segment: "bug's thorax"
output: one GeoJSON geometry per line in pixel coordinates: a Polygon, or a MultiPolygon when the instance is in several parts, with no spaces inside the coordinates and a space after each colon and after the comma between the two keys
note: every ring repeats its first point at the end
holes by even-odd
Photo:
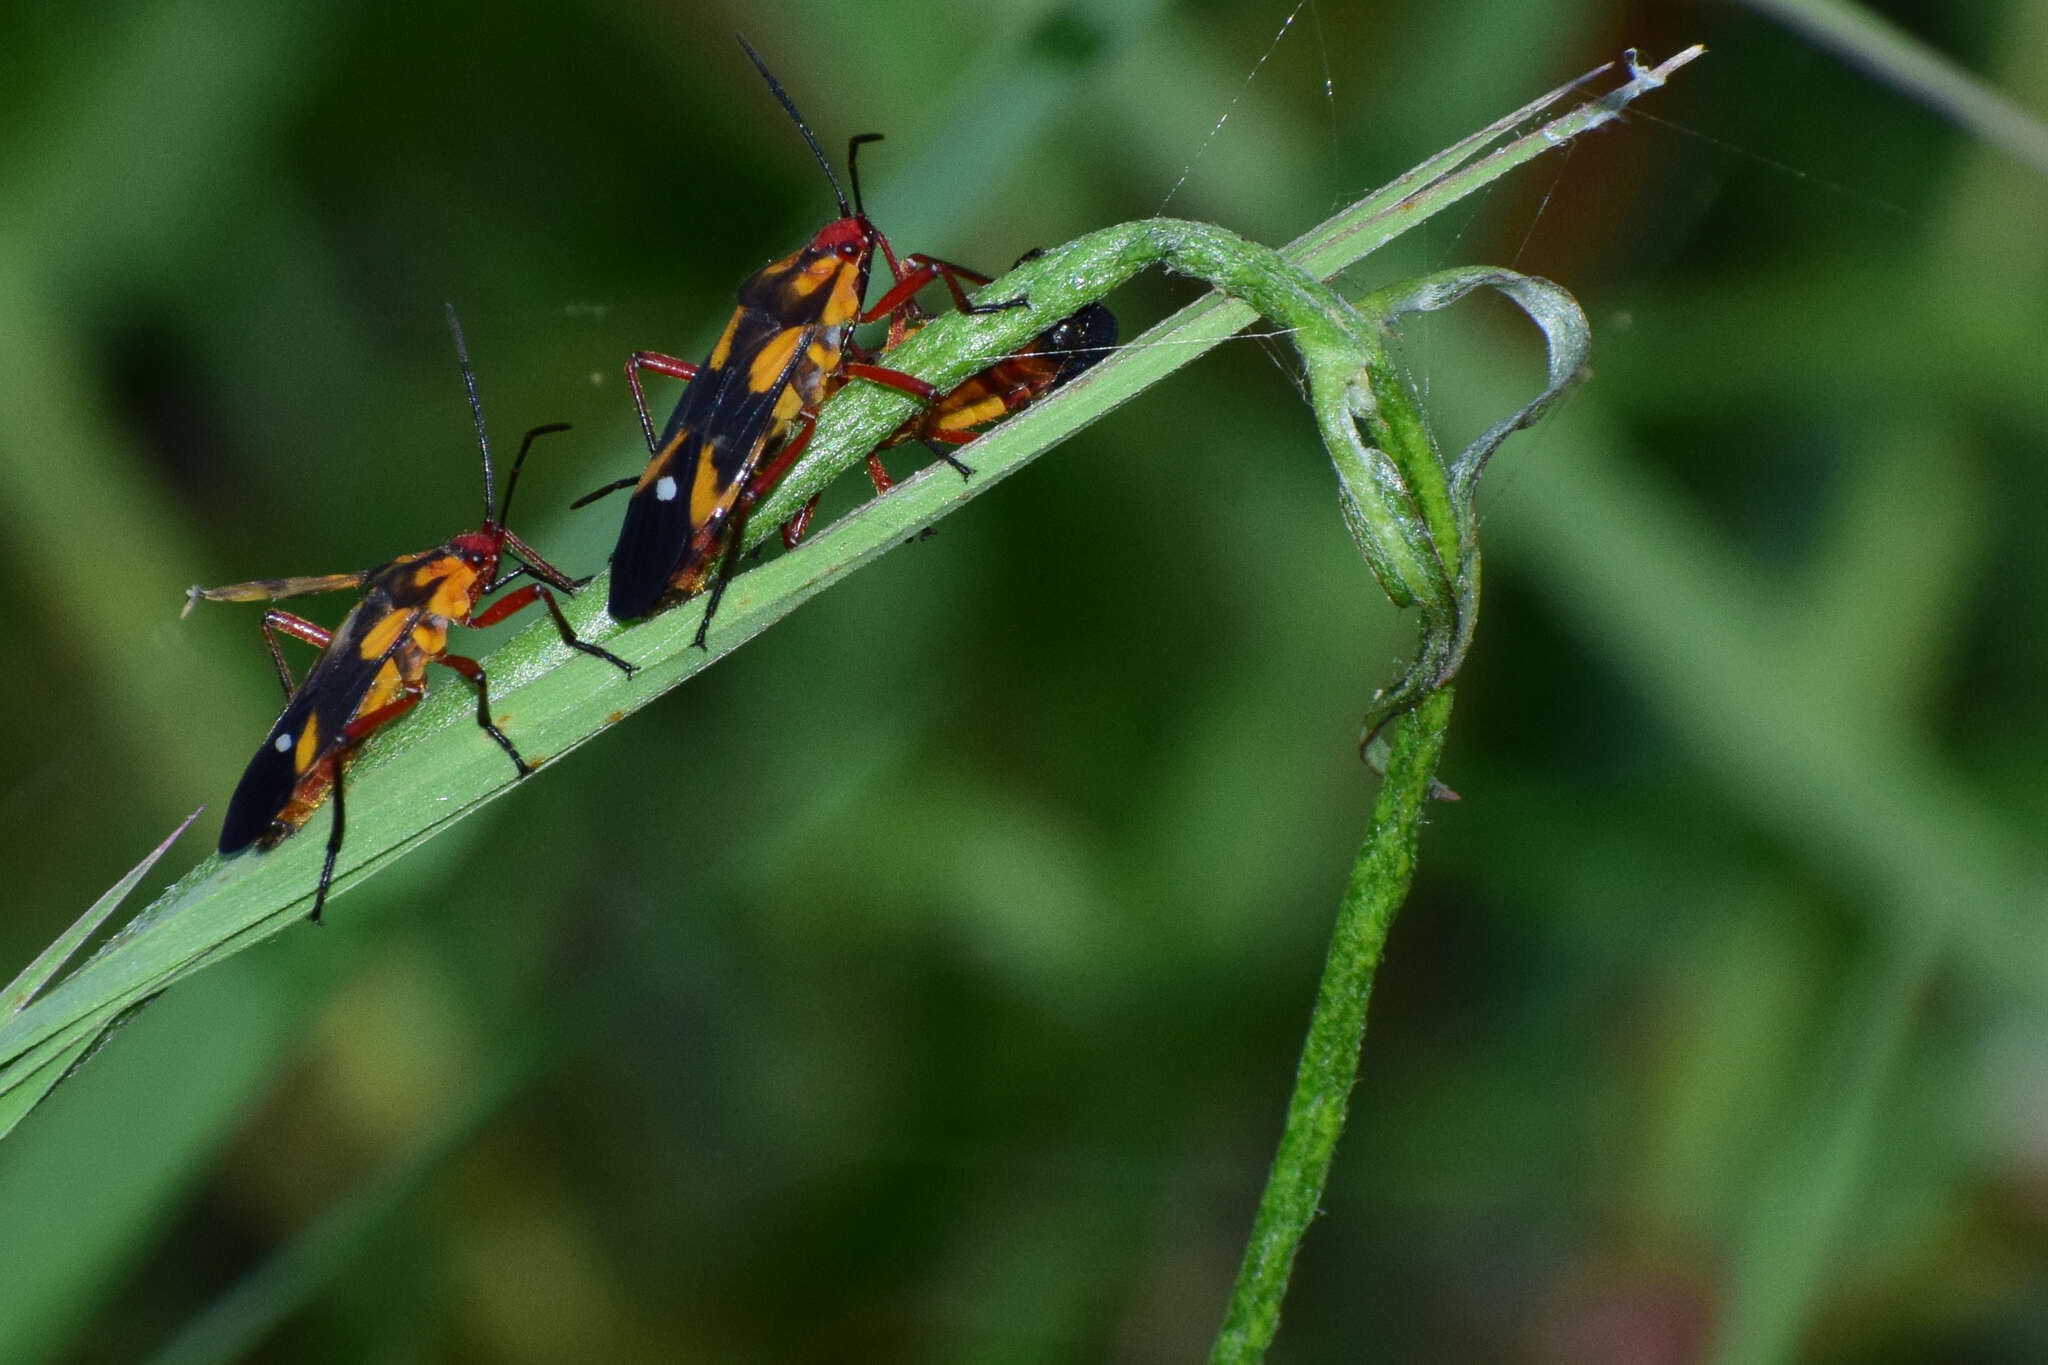
{"type": "Polygon", "coordinates": [[[874,256],[881,237],[864,215],[853,215],[833,220],[820,230],[806,246],[761,268],[740,285],[737,301],[742,308],[754,308],[770,315],[785,327],[818,327],[848,331],[859,318],[874,256]]]}
{"type": "Polygon", "coordinates": [[[432,574],[425,565],[418,571],[421,587],[431,589],[425,608],[428,615],[456,623],[467,623],[486,587],[496,579],[506,537],[502,529],[492,524],[480,530],[458,534],[446,546],[443,554],[431,562],[432,574]]]}

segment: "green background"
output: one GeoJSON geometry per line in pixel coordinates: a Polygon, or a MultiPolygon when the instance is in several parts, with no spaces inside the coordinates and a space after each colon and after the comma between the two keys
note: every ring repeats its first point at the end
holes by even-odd
{"type": "MultiPolygon", "coordinates": [[[[1655,59],[1696,40],[1711,53],[1633,115],[1365,263],[1359,288],[1466,261],[1514,265],[1574,289],[1596,329],[1593,382],[1498,457],[1480,497],[1489,581],[1443,775],[1465,800],[1436,809],[1376,997],[1352,1127],[1300,1268],[1275,1360],[2024,1361],[2048,1358],[2048,929],[2042,918],[2048,186],[1770,22],[1728,5],[1320,4],[1246,84],[1286,5],[288,5],[218,2],[10,6],[0,21],[0,627],[12,695],[0,721],[0,976],[25,960],[196,803],[211,807],[162,872],[191,864],[278,701],[250,608],[176,614],[186,584],[358,568],[475,524],[478,478],[441,302],[460,307],[498,442],[544,420],[577,424],[536,452],[513,524],[571,573],[601,566],[618,514],[564,504],[639,463],[619,363],[631,349],[705,350],[746,272],[804,240],[831,211],[821,177],[728,36],[744,26],[832,151],[869,129],[867,203],[897,245],[989,266],[1117,220],[1168,209],[1279,243],[1458,136],[1634,43],[1655,59]]],[[[375,1360],[1173,1361],[1199,1357],[1217,1322],[1277,1126],[1327,930],[1373,791],[1352,750],[1358,715],[1412,640],[1350,548],[1284,342],[1240,341],[1129,406],[562,765],[292,932],[174,989],[0,1147],[0,1360],[134,1360],[188,1331],[186,1359],[375,1360]]],[[[1539,383],[1534,336],[1502,306],[1410,325],[1405,353],[1449,441],[1473,434],[1539,383]]],[[[2048,87],[2048,4],[1887,5],[1894,19],[2024,101],[2048,87]]],[[[1113,298],[1129,337],[1191,292],[1154,277],[1113,298]]]]}

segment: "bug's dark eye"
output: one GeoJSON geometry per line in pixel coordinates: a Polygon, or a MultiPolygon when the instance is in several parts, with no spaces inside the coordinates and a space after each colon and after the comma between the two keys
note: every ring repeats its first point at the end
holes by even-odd
{"type": "Polygon", "coordinates": [[[841,258],[850,261],[856,259],[860,253],[860,248],[858,244],[849,242],[838,247],[838,253],[841,258]]]}

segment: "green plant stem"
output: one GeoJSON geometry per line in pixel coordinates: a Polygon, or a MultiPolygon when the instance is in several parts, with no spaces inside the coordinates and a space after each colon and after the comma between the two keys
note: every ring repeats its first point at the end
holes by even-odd
{"type": "Polygon", "coordinates": [[[1281,1307],[1299,1244],[1319,1209],[1359,1065],[1371,986],[1394,916],[1405,899],[1415,863],[1418,827],[1442,750],[1452,706],[1452,689],[1443,687],[1426,695],[1398,724],[1383,786],[1339,909],[1284,1126],[1221,1331],[1210,1354],[1211,1365],[1241,1365],[1262,1360],[1278,1328],[1281,1307]]]}

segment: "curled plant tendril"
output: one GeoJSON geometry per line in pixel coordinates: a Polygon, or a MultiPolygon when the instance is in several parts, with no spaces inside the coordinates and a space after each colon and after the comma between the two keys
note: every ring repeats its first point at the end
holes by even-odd
{"type": "MultiPolygon", "coordinates": [[[[1591,339],[1585,314],[1569,293],[1550,281],[1503,269],[1479,267],[1448,270],[1368,296],[1357,307],[1384,327],[1402,316],[1446,308],[1481,288],[1495,289],[1517,304],[1544,335],[1547,353],[1546,386],[1519,409],[1489,427],[1447,464],[1424,422],[1405,378],[1388,366],[1383,351],[1373,360],[1364,396],[1348,390],[1342,399],[1382,449],[1369,451],[1396,467],[1400,476],[1428,489],[1426,504],[1442,498],[1449,526],[1412,514],[1413,500],[1388,491],[1375,517],[1367,513],[1360,500],[1386,490],[1384,479],[1360,487],[1345,477],[1345,462],[1332,447],[1344,485],[1346,520],[1363,553],[1379,574],[1375,538],[1394,533],[1410,540],[1409,555],[1433,567],[1429,595],[1415,598],[1424,608],[1424,637],[1411,670],[1395,685],[1376,694],[1362,726],[1360,744],[1363,751],[1390,719],[1413,706],[1420,696],[1451,681],[1469,649],[1477,619],[1480,556],[1474,503],[1479,480],[1492,456],[1508,436],[1533,424],[1585,374],[1591,339]]],[[[1382,573],[1380,583],[1398,603],[1407,584],[1392,585],[1382,573]]],[[[1335,418],[1323,422],[1327,441],[1335,418]]]]}
{"type": "MultiPolygon", "coordinates": [[[[1533,423],[1583,372],[1591,338],[1583,313],[1568,293],[1549,281],[1498,268],[1453,269],[1393,287],[1354,304],[1271,249],[1206,223],[1153,218],[1100,231],[1048,252],[981,291],[985,297],[1026,297],[1031,306],[1006,313],[943,318],[889,353],[891,363],[943,389],[969,376],[989,356],[1005,354],[1054,319],[1086,305],[1150,265],[1203,280],[1274,322],[1302,354],[1312,412],[1338,475],[1340,511],[1364,559],[1391,600],[1421,612],[1421,638],[1415,660],[1403,679],[1376,692],[1362,726],[1361,749],[1389,721],[1453,678],[1468,649],[1476,621],[1479,556],[1473,498],[1486,462],[1508,435],[1533,423]],[[1388,327],[1400,317],[1447,307],[1484,287],[1514,300],[1543,332],[1548,350],[1548,379],[1543,391],[1449,460],[1442,457],[1405,376],[1388,355],[1388,327]]],[[[754,519],[758,536],[896,427],[914,408],[913,399],[862,385],[829,405],[806,453],[754,519]]],[[[1142,356],[1142,336],[1127,349],[1142,356]]]]}

